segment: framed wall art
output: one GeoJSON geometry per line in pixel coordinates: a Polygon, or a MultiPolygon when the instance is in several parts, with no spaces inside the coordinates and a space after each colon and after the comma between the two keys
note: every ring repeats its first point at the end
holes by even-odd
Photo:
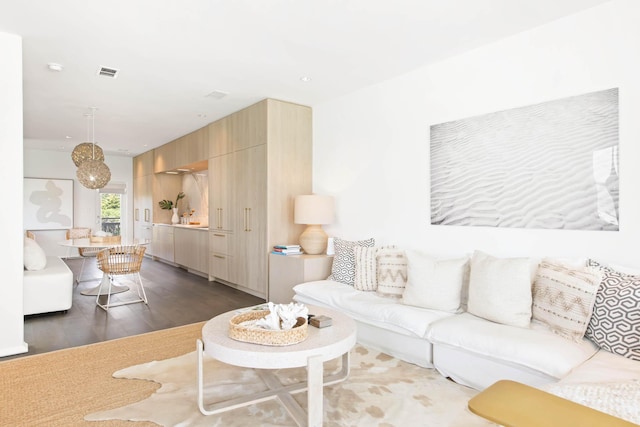
{"type": "Polygon", "coordinates": [[[430,145],[431,199],[431,224],[442,225],[619,231],[619,156],[618,89],[614,88],[523,107],[492,113],[431,126],[430,145]]]}
{"type": "Polygon", "coordinates": [[[31,230],[67,229],[73,227],[73,180],[67,179],[24,178],[24,229],[31,230]]]}

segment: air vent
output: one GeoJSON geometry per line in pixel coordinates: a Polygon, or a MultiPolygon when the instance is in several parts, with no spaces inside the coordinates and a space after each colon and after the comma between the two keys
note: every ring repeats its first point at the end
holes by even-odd
{"type": "Polygon", "coordinates": [[[216,99],[221,99],[228,95],[228,92],[226,92],[218,90],[215,90],[212,92],[205,96],[208,97],[216,99]]]}
{"type": "Polygon", "coordinates": [[[101,66],[97,73],[99,76],[103,76],[116,79],[119,72],[119,70],[114,68],[107,67],[101,66]]]}

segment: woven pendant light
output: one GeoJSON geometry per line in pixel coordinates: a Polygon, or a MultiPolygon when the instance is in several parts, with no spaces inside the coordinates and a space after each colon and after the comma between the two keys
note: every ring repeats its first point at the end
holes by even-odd
{"type": "MultiPolygon", "coordinates": [[[[92,107],[92,143],[84,143],[89,145],[89,149],[88,153],[84,153],[83,157],[87,157],[86,154],[89,154],[88,158],[83,159],[76,163],[78,167],[76,175],[80,183],[85,187],[91,189],[100,189],[107,185],[111,178],[111,173],[109,168],[104,162],[104,155],[102,149],[95,144],[95,127],[94,123],[95,113],[95,107],[92,107]]],[[[72,159],[76,162],[72,152],[72,159]]]]}
{"type": "MultiPolygon", "coordinates": [[[[83,161],[93,159],[93,148],[94,144],[89,142],[85,142],[76,146],[72,152],[71,157],[73,161],[76,166],[80,166],[83,161]]],[[[102,148],[95,144],[95,155],[95,159],[102,161],[104,161],[104,154],[102,148]]]]}

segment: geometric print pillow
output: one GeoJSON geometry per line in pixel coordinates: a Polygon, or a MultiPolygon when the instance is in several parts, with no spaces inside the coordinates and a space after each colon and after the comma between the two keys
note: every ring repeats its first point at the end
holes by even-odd
{"type": "Polygon", "coordinates": [[[587,265],[600,267],[603,272],[603,278],[597,294],[592,316],[585,335],[604,350],[635,360],[640,361],[640,276],[626,274],[601,265],[593,260],[589,260],[587,265]]]}
{"type": "Polygon", "coordinates": [[[354,246],[375,247],[375,240],[372,238],[359,241],[350,241],[341,239],[336,237],[334,240],[334,256],[331,275],[327,279],[354,286],[355,276],[355,269],[356,263],[355,261],[354,246]]]}

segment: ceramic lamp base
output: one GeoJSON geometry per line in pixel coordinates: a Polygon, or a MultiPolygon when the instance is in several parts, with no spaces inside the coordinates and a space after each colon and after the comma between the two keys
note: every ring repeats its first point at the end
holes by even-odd
{"type": "Polygon", "coordinates": [[[308,225],[304,232],[301,234],[299,239],[300,245],[305,253],[313,255],[322,254],[326,251],[328,236],[324,231],[320,225],[308,225]]]}

